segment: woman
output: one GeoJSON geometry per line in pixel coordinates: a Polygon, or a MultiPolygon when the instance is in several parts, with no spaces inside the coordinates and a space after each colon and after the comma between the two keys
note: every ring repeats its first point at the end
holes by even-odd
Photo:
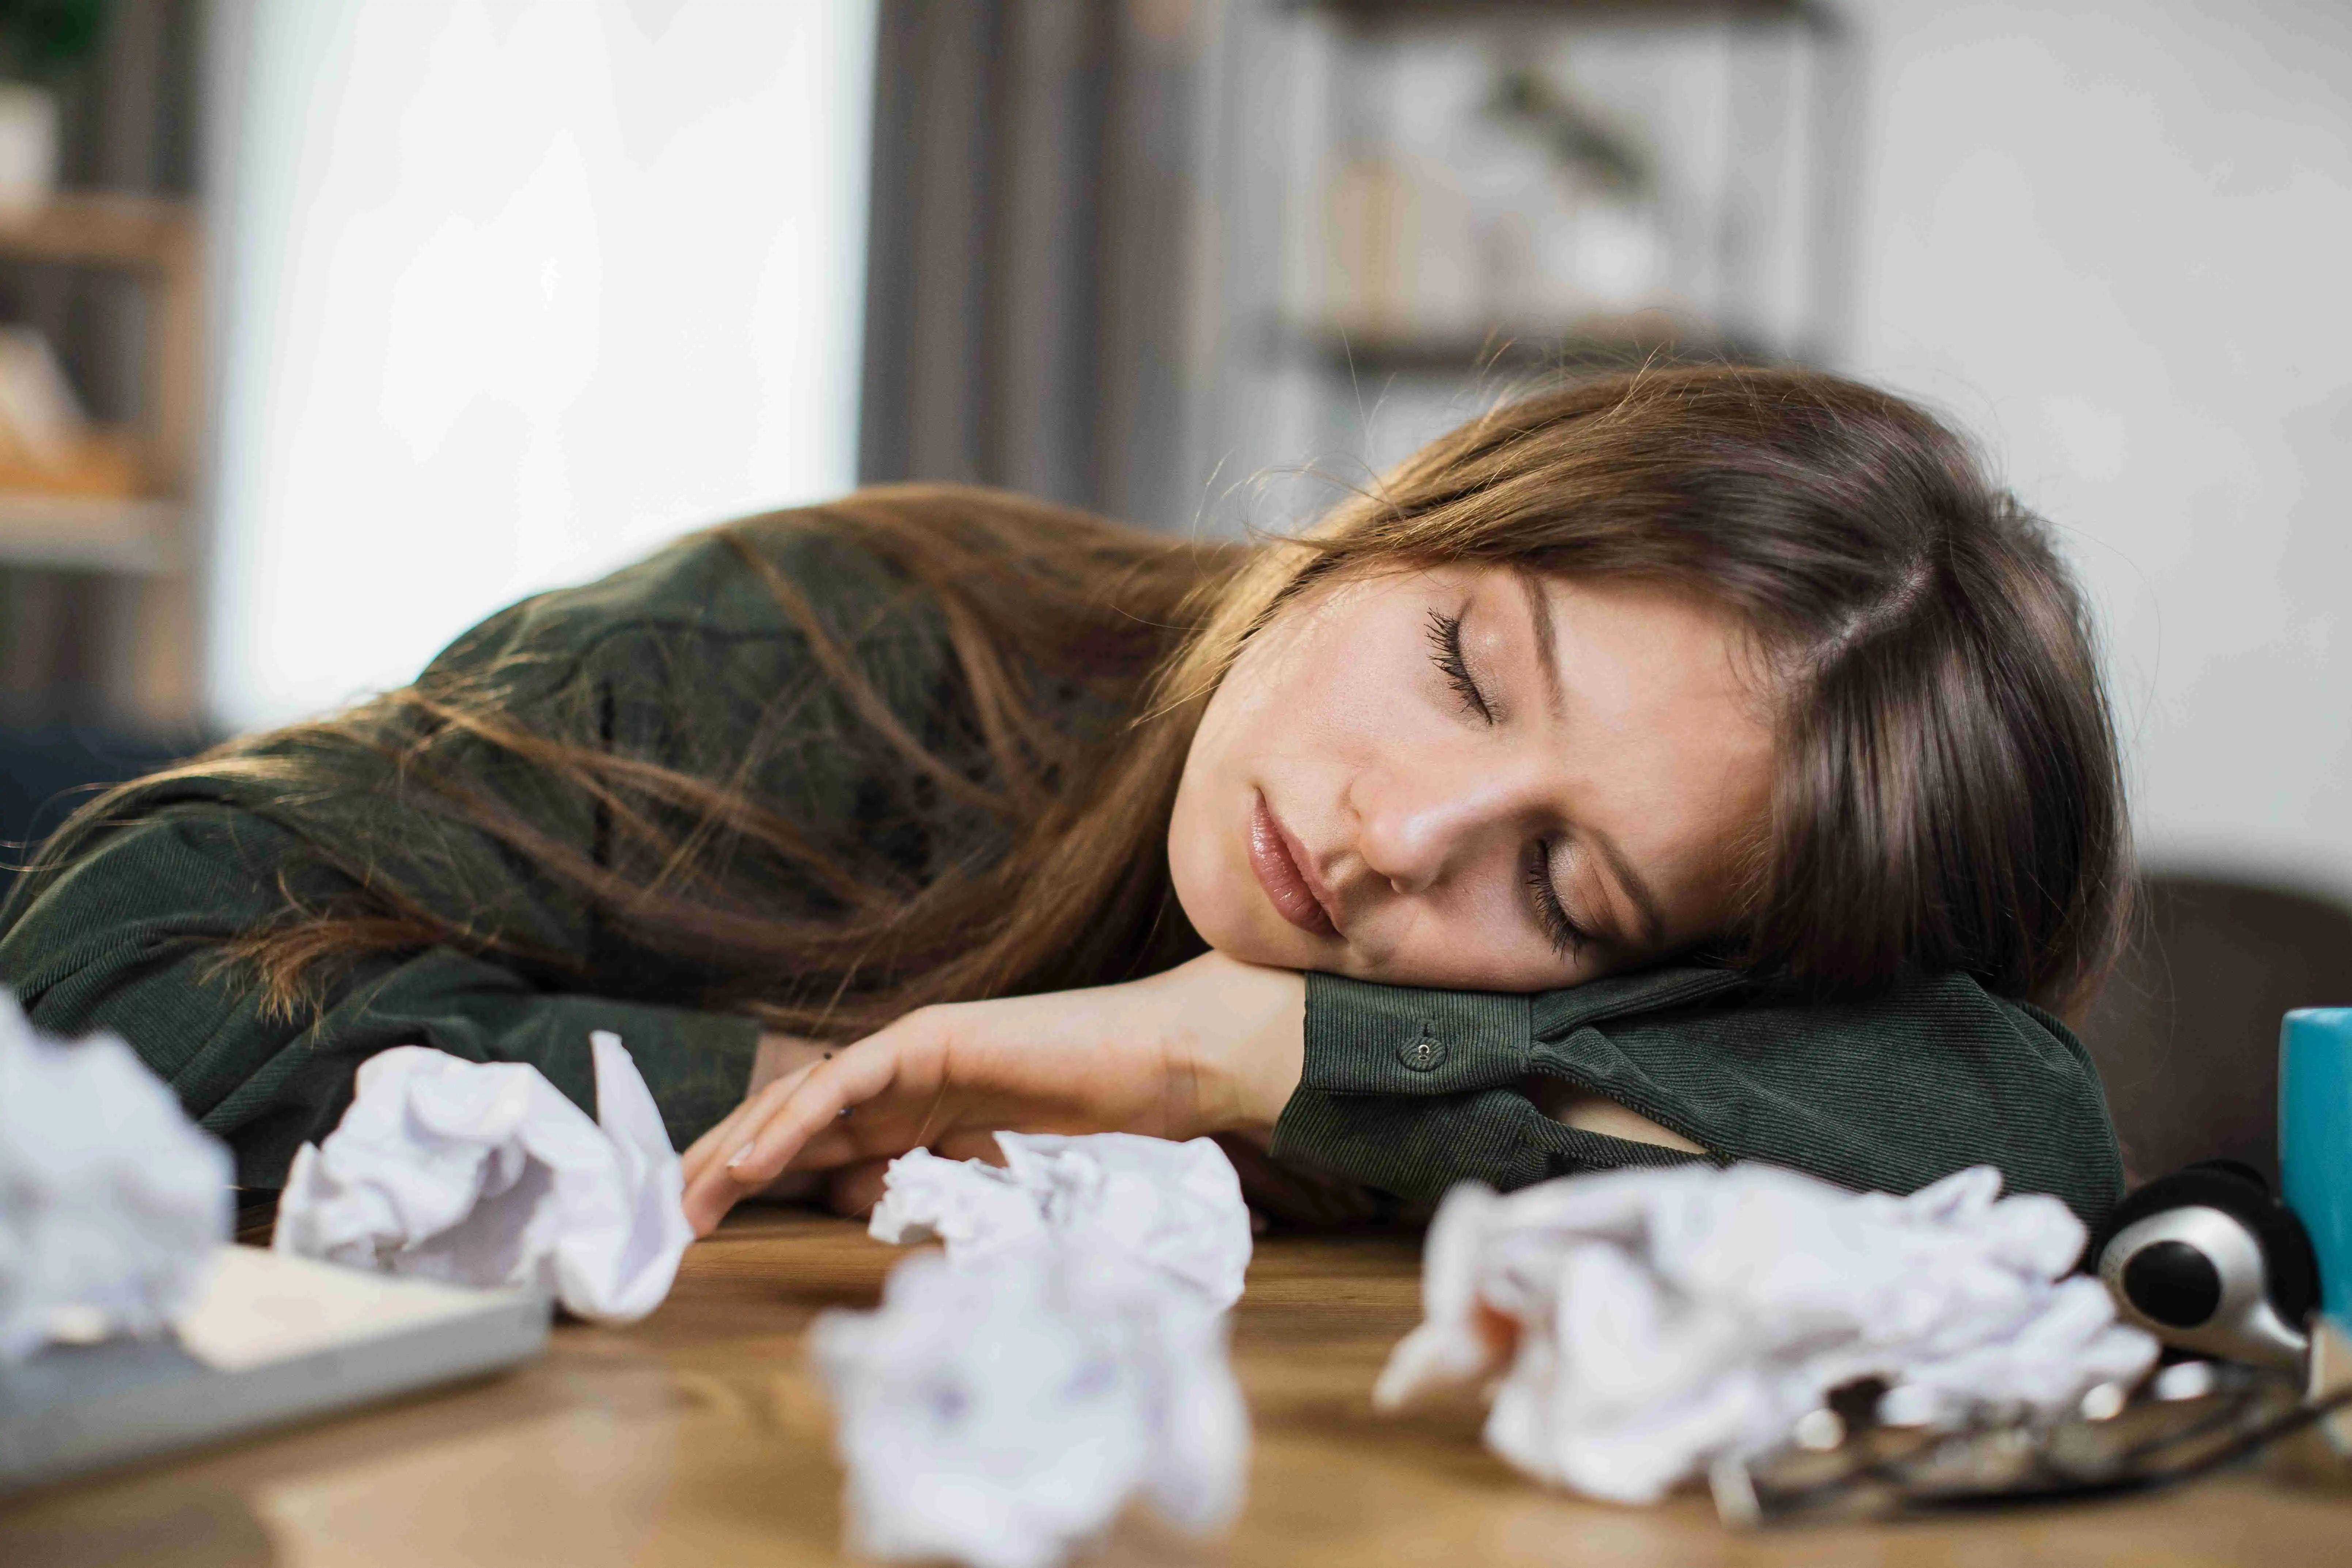
{"type": "Polygon", "coordinates": [[[1435,443],[1302,538],[1248,548],[1174,542],[988,491],[898,488],[713,530],[600,583],[526,600],[465,636],[407,688],[336,718],[247,740],[95,801],[46,847],[0,917],[0,978],[54,1032],[119,1031],[239,1153],[241,1182],[266,1187],[341,1114],[359,1060],[399,1042],[532,1064],[590,1106],[589,1030],[619,1031],[687,1152],[689,1215],[706,1231],[740,1196],[824,1172],[845,1208],[871,1199],[878,1161],[919,1144],[973,1155],[996,1128],[1223,1135],[1282,1163],[1418,1201],[1468,1175],[1511,1186],[1564,1171],[1712,1157],[1773,1159],[1853,1185],[1906,1189],[1980,1160],[2095,1218],[2115,1198],[2120,1167],[2095,1071],[2056,1016],[2095,984],[2116,933],[2127,850],[2114,742],[2082,604],[2043,534],[1929,416],[1883,393],[1812,373],[1705,368],[1600,380],[1503,407],[1435,443]]]}

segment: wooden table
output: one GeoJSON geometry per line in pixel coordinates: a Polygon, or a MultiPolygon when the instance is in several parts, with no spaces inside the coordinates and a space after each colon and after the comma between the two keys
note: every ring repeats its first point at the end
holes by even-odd
{"type": "MultiPolygon", "coordinates": [[[[898,1253],[848,1223],[775,1208],[742,1214],[688,1256],[672,1299],[652,1320],[627,1331],[561,1327],[550,1355],[519,1373],[0,1507],[0,1564],[299,1565],[562,1564],[785,1565],[837,1562],[841,1520],[826,1409],[803,1361],[803,1331],[823,1307],[871,1305],[898,1253]]],[[[1402,1236],[1276,1237],[1262,1242],[1234,1326],[1234,1353],[1256,1427],[1250,1496],[1244,1515],[1227,1541],[1198,1548],[1134,1518],[1088,1562],[1333,1564],[1333,1568],[1469,1563],[1817,1565],[2352,1563],[2352,1480],[2331,1469],[2280,1467],[2231,1474],[2167,1495],[1875,1527],[1812,1528],[1740,1537],[1723,1531],[1702,1496],[1635,1510],[1577,1501],[1524,1481],[1479,1447],[1471,1414],[1376,1420],[1367,1395],[1390,1345],[1417,1320],[1417,1242],[1402,1236]]]]}

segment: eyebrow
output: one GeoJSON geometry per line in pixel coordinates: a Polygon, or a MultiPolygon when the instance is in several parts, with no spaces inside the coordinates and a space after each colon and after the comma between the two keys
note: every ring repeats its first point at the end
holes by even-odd
{"type": "Polygon", "coordinates": [[[1631,864],[1612,837],[1599,828],[1579,828],[1579,836],[1592,846],[1639,912],[1645,936],[1653,947],[1664,946],[1666,921],[1655,892],[1631,864]]]}
{"type": "Polygon", "coordinates": [[[1549,707],[1556,717],[1562,713],[1566,702],[1558,659],[1557,635],[1551,601],[1537,574],[1524,570],[1516,574],[1528,601],[1538,654],[1538,668],[1546,688],[1549,707]]]}

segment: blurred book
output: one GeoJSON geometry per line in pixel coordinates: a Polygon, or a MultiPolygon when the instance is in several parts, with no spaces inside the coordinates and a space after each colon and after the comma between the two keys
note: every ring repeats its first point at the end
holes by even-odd
{"type": "Polygon", "coordinates": [[[0,326],[0,491],[105,498],[136,496],[142,489],[136,441],[127,433],[93,426],[46,336],[33,327],[0,326]]]}
{"type": "Polygon", "coordinates": [[[552,1305],[531,1291],[465,1289],[427,1280],[376,1275],[241,1247],[223,1246],[208,1283],[171,1337],[57,1343],[14,1365],[0,1364],[0,1495],[425,1388],[502,1371],[539,1354],[547,1343],[552,1305]]]}

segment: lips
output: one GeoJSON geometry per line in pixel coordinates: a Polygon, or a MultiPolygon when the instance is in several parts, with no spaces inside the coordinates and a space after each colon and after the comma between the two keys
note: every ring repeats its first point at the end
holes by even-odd
{"type": "Polygon", "coordinates": [[[1308,861],[1301,847],[1276,818],[1261,793],[1256,796],[1249,837],[1251,867],[1268,900],[1286,920],[1311,934],[1325,937],[1338,936],[1338,926],[1327,903],[1318,895],[1305,868],[1308,861]]]}

